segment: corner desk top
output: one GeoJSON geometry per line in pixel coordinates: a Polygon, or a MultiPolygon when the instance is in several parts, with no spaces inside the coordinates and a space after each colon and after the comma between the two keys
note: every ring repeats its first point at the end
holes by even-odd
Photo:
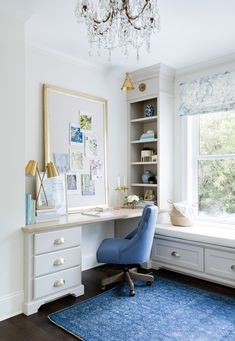
{"type": "Polygon", "coordinates": [[[26,233],[34,233],[50,231],[57,230],[61,228],[66,228],[89,224],[102,222],[122,219],[126,219],[130,218],[141,217],[143,209],[129,209],[123,208],[121,209],[110,209],[100,213],[99,215],[95,216],[88,215],[80,213],[77,213],[61,216],[58,220],[39,223],[31,225],[27,225],[22,227],[22,231],[26,233]]]}

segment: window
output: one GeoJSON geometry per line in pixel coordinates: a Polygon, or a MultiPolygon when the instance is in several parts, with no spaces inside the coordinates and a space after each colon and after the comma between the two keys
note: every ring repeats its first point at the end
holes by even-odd
{"type": "Polygon", "coordinates": [[[235,111],[233,112],[224,112],[198,115],[191,118],[191,126],[194,137],[193,150],[193,181],[194,187],[193,192],[194,200],[198,205],[198,212],[199,216],[206,217],[222,218],[228,222],[235,221],[235,111]]]}

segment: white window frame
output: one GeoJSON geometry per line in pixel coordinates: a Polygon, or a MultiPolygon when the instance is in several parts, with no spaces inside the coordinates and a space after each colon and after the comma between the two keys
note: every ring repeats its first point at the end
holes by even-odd
{"type": "Polygon", "coordinates": [[[235,219],[229,220],[229,221],[225,219],[221,218],[220,219],[213,217],[203,217],[203,218],[198,215],[198,186],[199,188],[198,179],[198,162],[202,160],[221,160],[233,158],[235,159],[235,154],[206,155],[200,155],[200,115],[196,115],[191,117],[187,117],[187,141],[188,145],[187,160],[187,175],[188,173],[187,180],[188,178],[187,185],[187,194],[188,200],[196,204],[197,210],[197,216],[199,221],[204,221],[230,224],[230,225],[235,223],[235,219]]]}

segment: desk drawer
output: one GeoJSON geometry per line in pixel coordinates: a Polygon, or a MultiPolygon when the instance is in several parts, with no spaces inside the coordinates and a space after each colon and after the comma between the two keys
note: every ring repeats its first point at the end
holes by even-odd
{"type": "Polygon", "coordinates": [[[41,278],[34,279],[34,299],[49,295],[54,294],[58,292],[81,284],[81,267],[79,266],[74,268],[65,270],[64,271],[60,271],[50,275],[39,277],[41,278]]]}
{"type": "Polygon", "coordinates": [[[55,252],[50,253],[48,254],[38,255],[34,257],[34,276],[36,277],[54,272],[77,266],[81,264],[81,252],[80,247],[74,247],[76,248],[71,248],[55,252]]]}
{"type": "Polygon", "coordinates": [[[198,271],[203,271],[203,249],[202,247],[176,242],[160,239],[154,239],[152,254],[152,258],[157,261],[165,263],[198,271]]]}
{"type": "Polygon", "coordinates": [[[235,281],[235,250],[233,253],[231,252],[222,251],[210,249],[206,249],[205,252],[205,271],[206,273],[235,281]]]}
{"type": "Polygon", "coordinates": [[[35,255],[59,250],[77,246],[80,245],[81,235],[81,231],[80,227],[76,228],[68,229],[63,229],[49,232],[39,233],[34,235],[34,253],[35,255]]]}

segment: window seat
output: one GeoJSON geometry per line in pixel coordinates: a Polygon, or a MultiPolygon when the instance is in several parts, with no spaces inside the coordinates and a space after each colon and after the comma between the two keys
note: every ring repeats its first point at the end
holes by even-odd
{"type": "Polygon", "coordinates": [[[157,224],[156,230],[155,234],[158,235],[171,237],[176,238],[183,239],[216,245],[228,247],[235,248],[235,226],[230,225],[226,224],[220,224],[199,222],[191,227],[187,227],[173,226],[170,224],[157,224]]]}

